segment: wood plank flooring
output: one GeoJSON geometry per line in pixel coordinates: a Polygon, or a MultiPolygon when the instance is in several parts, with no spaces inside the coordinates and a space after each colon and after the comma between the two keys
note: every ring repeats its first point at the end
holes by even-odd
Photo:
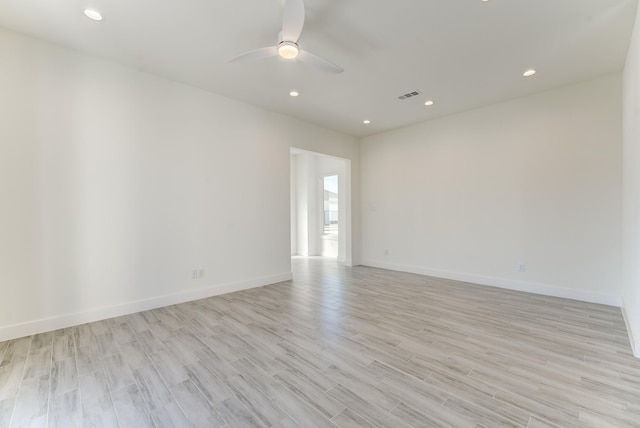
{"type": "Polygon", "coordinates": [[[0,343],[0,427],[336,427],[602,427],[640,427],[640,361],[632,357],[620,309],[365,267],[343,268],[334,261],[318,258],[294,259],[294,280],[260,288],[163,308],[0,343]]]}

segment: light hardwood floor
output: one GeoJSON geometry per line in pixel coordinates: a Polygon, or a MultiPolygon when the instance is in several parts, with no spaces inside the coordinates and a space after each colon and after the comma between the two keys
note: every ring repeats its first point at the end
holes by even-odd
{"type": "Polygon", "coordinates": [[[260,288],[140,313],[0,343],[0,426],[103,427],[187,426],[368,427],[571,427],[575,426],[614,427],[640,426],[640,361],[632,357],[620,309],[365,267],[343,268],[334,261],[319,259],[294,259],[294,280],[260,288]]]}

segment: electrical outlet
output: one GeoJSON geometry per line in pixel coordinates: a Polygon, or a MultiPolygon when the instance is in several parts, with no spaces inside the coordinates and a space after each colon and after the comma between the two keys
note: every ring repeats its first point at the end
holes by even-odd
{"type": "Polygon", "coordinates": [[[518,263],[517,267],[518,271],[523,272],[527,271],[526,270],[526,264],[521,262],[522,263],[518,263]]]}
{"type": "Polygon", "coordinates": [[[204,278],[205,276],[205,269],[200,269],[199,272],[199,278],[204,278]]]}
{"type": "Polygon", "coordinates": [[[192,275],[191,279],[193,280],[198,279],[198,271],[199,270],[196,269],[192,270],[192,275]]]}

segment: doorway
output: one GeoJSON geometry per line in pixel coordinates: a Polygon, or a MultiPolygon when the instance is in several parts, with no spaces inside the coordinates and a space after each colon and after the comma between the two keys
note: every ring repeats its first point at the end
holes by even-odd
{"type": "Polygon", "coordinates": [[[351,160],[293,148],[292,147],[290,164],[291,192],[291,255],[304,257],[319,256],[330,257],[348,265],[352,265],[351,250],[351,160]]]}

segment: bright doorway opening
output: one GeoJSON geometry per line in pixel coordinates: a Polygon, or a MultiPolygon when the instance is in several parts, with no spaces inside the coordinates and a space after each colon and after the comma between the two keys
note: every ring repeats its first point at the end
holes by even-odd
{"type": "Polygon", "coordinates": [[[307,257],[312,256],[321,256],[335,258],[340,262],[351,265],[351,165],[350,160],[293,148],[291,152],[291,255],[307,257]]]}
{"type": "Polygon", "coordinates": [[[327,257],[333,257],[337,258],[339,254],[339,190],[339,174],[331,174],[322,176],[322,195],[323,199],[322,204],[322,210],[323,226],[321,240],[321,255],[327,257]]]}

